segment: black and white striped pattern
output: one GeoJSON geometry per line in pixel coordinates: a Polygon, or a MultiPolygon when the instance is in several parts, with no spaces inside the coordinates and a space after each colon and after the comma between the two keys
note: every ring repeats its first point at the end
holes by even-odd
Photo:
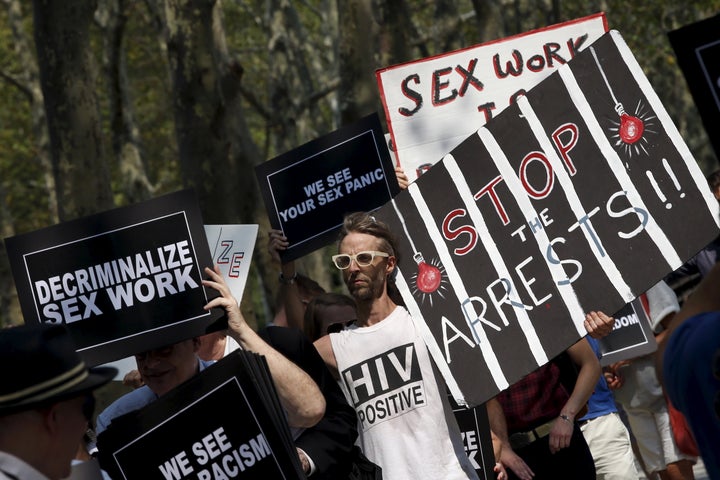
{"type": "Polygon", "coordinates": [[[453,150],[408,189],[376,213],[398,235],[402,256],[395,281],[457,403],[478,405],[566,349],[586,333],[583,324],[585,312],[599,309],[611,315],[683,263],[718,235],[720,224],[718,207],[697,164],[619,33],[609,32],[453,150]],[[618,101],[645,125],[641,141],[625,143],[619,135],[618,101]],[[418,255],[442,271],[442,286],[432,293],[418,287],[418,255]]]}

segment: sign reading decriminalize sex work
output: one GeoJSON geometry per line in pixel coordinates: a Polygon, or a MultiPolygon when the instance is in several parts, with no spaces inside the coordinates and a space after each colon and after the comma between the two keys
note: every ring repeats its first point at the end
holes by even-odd
{"type": "Polygon", "coordinates": [[[98,438],[99,457],[101,465],[112,477],[130,480],[212,480],[238,478],[294,479],[304,478],[292,437],[264,360],[251,352],[235,351],[145,407],[114,419],[98,438]]]}
{"type": "Polygon", "coordinates": [[[471,136],[374,215],[387,222],[399,239],[401,258],[395,281],[457,403],[478,405],[554,357],[586,334],[582,321],[590,309],[614,313],[680,265],[719,234],[718,205],[692,155],[620,35],[613,31],[602,37],[471,136]]]}
{"type": "Polygon", "coordinates": [[[286,250],[279,253],[283,262],[296,259],[328,244],[335,240],[345,214],[357,211],[369,211],[380,207],[392,198],[399,190],[393,164],[388,151],[377,114],[373,114],[353,124],[349,125],[316,139],[256,167],[256,174],[271,226],[284,232],[290,245],[286,250]]]}
{"type": "Polygon", "coordinates": [[[202,307],[218,293],[202,286],[203,268],[213,265],[199,209],[193,191],[184,190],[145,202],[112,210],[6,239],[7,250],[24,318],[26,323],[60,323],[68,326],[78,350],[88,364],[95,365],[112,361],[146,350],[203,334],[222,317],[222,312],[208,312],[202,307]]]}
{"type": "Polygon", "coordinates": [[[467,137],[508,106],[515,102],[516,98],[573,58],[581,51],[607,31],[607,23],[603,13],[590,16],[463,49],[381,69],[375,72],[394,149],[401,165],[411,181],[438,161],[467,137]]]}

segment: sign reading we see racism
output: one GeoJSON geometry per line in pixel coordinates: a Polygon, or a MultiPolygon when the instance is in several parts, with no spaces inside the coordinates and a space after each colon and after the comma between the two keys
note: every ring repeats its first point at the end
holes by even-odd
{"type": "Polygon", "coordinates": [[[256,174],[271,225],[275,229],[282,230],[290,245],[286,250],[280,253],[283,262],[296,259],[330,243],[336,238],[345,214],[357,211],[369,211],[381,207],[399,191],[394,169],[377,114],[372,114],[351,125],[346,126],[303,145],[256,167],[256,174]]]}
{"type": "Polygon", "coordinates": [[[392,149],[396,152],[399,163],[412,181],[465,139],[506,107],[514,103],[518,97],[572,59],[581,51],[607,31],[607,24],[604,14],[596,14],[591,16],[479,45],[378,70],[376,76],[392,141],[392,149]]]}
{"type": "Polygon", "coordinates": [[[114,478],[145,480],[210,480],[240,478],[293,479],[304,478],[292,436],[276,393],[264,358],[248,351],[234,351],[187,381],[143,408],[114,419],[98,438],[99,461],[102,467],[114,478]]]}
{"type": "Polygon", "coordinates": [[[71,332],[78,351],[90,365],[108,362],[146,350],[202,334],[222,317],[222,312],[208,312],[202,307],[218,293],[202,286],[203,268],[213,265],[199,209],[193,191],[185,190],[145,202],[108,211],[6,239],[7,250],[24,318],[26,323],[64,323],[71,332]]]}
{"type": "Polygon", "coordinates": [[[613,31],[600,38],[471,136],[374,215],[387,222],[398,237],[401,255],[396,283],[457,403],[479,405],[572,345],[586,333],[583,323],[586,312],[599,309],[611,315],[688,259],[719,234],[718,206],[697,164],[621,36],[613,31]]]}

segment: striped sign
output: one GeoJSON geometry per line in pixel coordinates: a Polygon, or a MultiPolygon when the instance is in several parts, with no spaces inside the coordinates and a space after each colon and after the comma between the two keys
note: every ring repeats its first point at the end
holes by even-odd
{"type": "Polygon", "coordinates": [[[719,207],[692,155],[620,35],[612,30],[463,142],[376,214],[396,232],[402,254],[395,281],[457,403],[477,406],[549,360],[586,335],[583,322],[586,311],[599,310],[612,314],[679,266],[719,234],[719,207]]]}

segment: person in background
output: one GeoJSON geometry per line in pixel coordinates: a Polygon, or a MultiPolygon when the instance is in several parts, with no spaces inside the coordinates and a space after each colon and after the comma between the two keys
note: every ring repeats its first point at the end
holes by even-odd
{"type": "MultiPolygon", "coordinates": [[[[572,390],[568,391],[563,382],[562,363],[554,359],[512,385],[487,403],[490,426],[502,443],[501,460],[507,471],[509,479],[536,480],[557,478],[560,472],[568,478],[587,479],[596,478],[593,458],[576,419],[590,397],[601,373],[599,362],[587,340],[584,338],[567,349],[567,354],[578,369],[572,390]]],[[[597,312],[592,312],[597,315],[604,315],[597,312]]]]}
{"type": "Polygon", "coordinates": [[[355,301],[347,295],[335,293],[324,293],[314,298],[308,305],[305,314],[303,327],[306,335],[312,342],[327,334],[339,331],[353,324],[357,319],[357,309],[355,301]]]}
{"type": "MultiPolygon", "coordinates": [[[[609,387],[614,393],[616,401],[620,404],[627,415],[628,423],[637,443],[645,467],[650,474],[657,473],[662,480],[685,480],[694,478],[692,467],[695,462],[695,458],[680,451],[675,440],[670,421],[669,409],[661,386],[656,375],[655,354],[649,354],[635,359],[621,361],[606,368],[605,376],[609,387]]],[[[641,298],[659,343],[667,333],[663,331],[679,308],[676,295],[665,282],[661,281],[646,292],[641,298]]]]}
{"type": "Polygon", "coordinates": [[[669,398],[678,410],[684,414],[698,447],[706,469],[711,479],[720,479],[720,456],[718,450],[720,443],[720,265],[716,265],[702,281],[694,292],[685,302],[682,308],[672,319],[668,326],[666,337],[659,342],[657,371],[662,373],[661,378],[669,398]]]}
{"type": "Polygon", "coordinates": [[[0,363],[5,366],[0,384],[0,480],[58,480],[71,474],[71,463],[86,432],[95,404],[93,391],[111,380],[118,373],[114,367],[100,367],[88,369],[75,350],[75,346],[66,327],[59,325],[40,324],[13,327],[0,331],[0,363]]]}
{"type": "MultiPolygon", "coordinates": [[[[607,384],[604,375],[601,375],[588,401],[587,413],[578,420],[581,430],[591,452],[595,464],[597,479],[602,480],[616,480],[637,479],[639,475],[635,463],[630,434],[620,416],[612,393],[607,384]]],[[[589,343],[597,357],[602,358],[598,342],[593,338],[588,338],[589,343]]]]}

